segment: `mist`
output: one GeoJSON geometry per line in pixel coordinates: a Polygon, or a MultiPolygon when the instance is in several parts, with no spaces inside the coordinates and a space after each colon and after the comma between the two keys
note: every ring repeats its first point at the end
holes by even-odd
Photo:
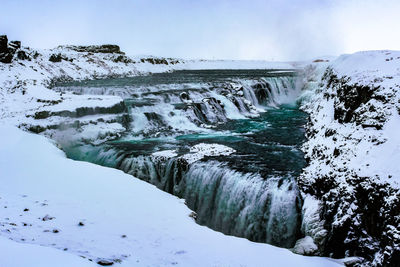
{"type": "Polygon", "coordinates": [[[330,1],[307,0],[303,1],[261,1],[227,0],[217,1],[203,0],[195,1],[173,0],[142,0],[136,1],[122,0],[110,1],[100,0],[80,1],[76,0],[62,1],[50,1],[2,0],[2,15],[0,19],[0,33],[8,35],[11,40],[21,40],[24,45],[36,48],[50,48],[63,44],[93,44],[114,43],[120,45],[122,50],[131,55],[149,55],[199,59],[258,59],[284,61],[309,59],[326,55],[336,55],[363,50],[388,49],[400,50],[400,36],[396,32],[400,26],[400,17],[397,13],[400,9],[400,2],[391,0],[375,1],[348,0],[330,1]]]}

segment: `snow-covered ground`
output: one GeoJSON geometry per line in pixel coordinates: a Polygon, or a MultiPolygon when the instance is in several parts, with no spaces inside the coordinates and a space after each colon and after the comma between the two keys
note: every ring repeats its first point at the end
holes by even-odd
{"type": "Polygon", "coordinates": [[[106,168],[88,163],[70,160],[51,142],[42,136],[26,133],[14,127],[2,126],[0,130],[2,134],[0,142],[0,164],[1,176],[0,201],[2,210],[0,220],[2,255],[0,259],[0,266],[68,266],[90,266],[89,260],[95,261],[104,260],[117,263],[121,262],[121,266],[167,266],[172,265],[191,266],[337,266],[337,263],[325,258],[300,256],[292,253],[288,250],[225,235],[196,224],[190,216],[191,211],[184,205],[184,201],[159,190],[153,186],[114,169],[106,168]],[[4,238],[10,238],[17,242],[31,245],[14,244],[4,238]],[[88,260],[84,261],[78,255],[88,260]],[[49,248],[37,247],[41,245],[49,248]]]}

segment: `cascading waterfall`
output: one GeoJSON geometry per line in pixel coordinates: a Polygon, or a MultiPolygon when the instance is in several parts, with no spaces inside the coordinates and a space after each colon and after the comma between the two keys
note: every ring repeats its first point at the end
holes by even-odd
{"type": "Polygon", "coordinates": [[[85,160],[104,165],[108,162],[116,162],[116,167],[129,174],[155,185],[162,190],[185,199],[189,208],[197,213],[196,219],[198,223],[227,234],[243,237],[253,241],[263,242],[284,247],[291,247],[299,236],[301,207],[301,200],[294,177],[262,177],[256,173],[244,173],[231,169],[223,163],[217,161],[197,162],[190,165],[181,157],[168,158],[149,156],[132,156],[120,154],[112,149],[99,151],[97,153],[87,154],[85,160]]]}
{"type": "Polygon", "coordinates": [[[223,233],[242,237],[259,242],[265,242],[284,247],[292,247],[298,236],[299,222],[299,212],[301,208],[301,202],[295,181],[291,178],[275,177],[264,179],[257,174],[241,173],[230,169],[218,163],[197,163],[191,166],[183,181],[184,185],[183,195],[189,208],[193,209],[197,214],[197,221],[223,233]]]}
{"type": "Polygon", "coordinates": [[[274,106],[292,101],[296,94],[295,77],[287,77],[272,77],[253,79],[233,79],[228,82],[189,83],[179,84],[174,83],[148,86],[141,85],[131,86],[127,83],[120,86],[102,87],[88,87],[82,86],[60,87],[55,89],[59,91],[67,90],[79,94],[100,94],[119,95],[125,99],[125,104],[129,110],[131,123],[129,129],[129,135],[151,136],[174,132],[184,133],[190,131],[201,131],[216,124],[225,122],[231,119],[240,119],[257,116],[264,106],[274,106]]]}
{"type": "MultiPolygon", "coordinates": [[[[182,157],[198,140],[186,141],[179,136],[197,133],[210,136],[232,120],[251,118],[257,117],[268,106],[277,107],[283,103],[294,102],[296,94],[295,77],[289,76],[245,79],[231,79],[227,81],[152,84],[147,86],[124,84],[112,87],[84,86],[68,87],[68,90],[83,94],[116,94],[125,98],[125,104],[129,109],[130,123],[126,136],[117,142],[95,146],[86,144],[74,146],[65,149],[69,157],[116,168],[155,185],[165,191],[185,199],[189,208],[196,212],[196,219],[198,223],[227,234],[243,237],[253,241],[264,242],[284,247],[292,247],[301,234],[300,225],[302,201],[298,191],[295,179],[295,172],[278,170],[269,175],[263,175],[263,170],[245,171],[233,168],[226,159],[219,157],[204,158],[193,163],[182,157]],[[151,155],[155,152],[172,148],[177,153],[169,157],[151,155]]],[[[272,157],[281,151],[260,151],[272,157]]],[[[238,137],[241,142],[248,142],[256,137],[238,137]]],[[[228,147],[234,138],[226,138],[228,147]]],[[[247,158],[247,153],[241,154],[239,157],[247,158]]],[[[294,149],[288,146],[286,154],[294,149]]],[[[218,138],[213,141],[217,143],[223,142],[218,138]]],[[[249,131],[261,131],[257,128],[249,131]]]]}

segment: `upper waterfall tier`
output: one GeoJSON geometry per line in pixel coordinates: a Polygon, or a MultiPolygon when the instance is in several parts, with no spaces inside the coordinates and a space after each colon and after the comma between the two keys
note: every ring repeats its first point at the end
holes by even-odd
{"type": "Polygon", "coordinates": [[[267,107],[274,107],[286,103],[294,103],[299,93],[294,72],[250,70],[203,70],[201,71],[178,71],[170,73],[162,73],[128,78],[116,79],[96,80],[81,82],[74,82],[60,85],[54,88],[57,91],[88,95],[117,95],[123,98],[127,116],[123,121],[126,128],[126,135],[131,136],[157,137],[191,133],[210,129],[233,119],[241,119],[255,117],[267,107]]]}

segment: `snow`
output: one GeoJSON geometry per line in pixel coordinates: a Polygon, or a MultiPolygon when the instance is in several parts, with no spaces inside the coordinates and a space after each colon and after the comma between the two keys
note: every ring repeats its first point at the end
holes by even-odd
{"type": "MultiPolygon", "coordinates": [[[[218,156],[227,156],[237,151],[225,145],[215,144],[199,143],[190,148],[190,153],[185,154],[180,157],[185,160],[189,164],[191,164],[202,159],[207,156],[217,157],[218,156]]],[[[159,151],[152,153],[152,156],[157,158],[158,157],[169,159],[178,156],[178,153],[174,150],[162,150],[164,151],[159,151]]]]}
{"type": "MultiPolygon", "coordinates": [[[[332,66],[339,76],[346,76],[351,77],[352,81],[355,82],[366,85],[377,82],[377,78],[391,77],[399,81],[400,71],[400,51],[380,50],[378,51],[365,51],[359,52],[349,55],[343,55],[333,62],[332,66]]],[[[389,83],[393,83],[393,81],[389,81],[389,83]]]]}
{"type": "Polygon", "coordinates": [[[84,162],[78,162],[69,159],[45,137],[27,133],[13,127],[2,125],[0,129],[2,136],[0,143],[0,202],[2,211],[0,217],[0,246],[11,253],[2,253],[0,265],[8,267],[23,266],[29,261],[43,260],[43,266],[64,266],[69,263],[73,266],[90,266],[88,259],[96,261],[103,259],[117,262],[122,261],[119,266],[163,266],[179,264],[183,266],[263,266],[267,264],[273,266],[339,266],[336,262],[324,258],[298,256],[288,250],[225,235],[196,224],[189,215],[191,211],[184,205],[184,201],[159,190],[153,186],[114,169],[99,166],[84,162]],[[5,238],[11,238],[19,244],[9,241],[5,238]],[[46,216],[53,219],[42,220],[46,216]],[[85,261],[77,256],[85,257],[85,261]]]}
{"type": "Polygon", "coordinates": [[[162,150],[164,151],[159,151],[152,153],[152,156],[158,158],[156,157],[172,158],[178,155],[175,150],[162,150]]]}
{"type": "Polygon", "coordinates": [[[318,249],[317,245],[314,242],[312,237],[308,236],[305,237],[300,239],[296,241],[296,243],[292,251],[295,253],[302,255],[313,255],[318,249]]]}
{"type": "Polygon", "coordinates": [[[219,156],[223,155],[226,156],[236,152],[235,150],[227,146],[222,145],[218,144],[212,144],[200,143],[190,148],[190,153],[183,156],[184,159],[190,164],[203,158],[206,156],[219,156]]]}
{"type": "Polygon", "coordinates": [[[327,234],[327,230],[324,229],[324,221],[320,217],[320,203],[317,199],[312,196],[308,194],[303,194],[302,220],[302,224],[301,229],[304,234],[312,238],[314,242],[321,246],[324,242],[325,238],[327,234]]]}
{"type": "Polygon", "coordinates": [[[65,267],[78,266],[82,267],[91,266],[99,266],[94,263],[72,254],[63,252],[59,250],[47,247],[28,244],[24,244],[15,242],[0,236],[0,251],[2,252],[2,256],[0,260],[0,266],[5,267],[20,266],[41,267],[65,267]]]}
{"type": "Polygon", "coordinates": [[[359,176],[378,176],[383,178],[383,180],[389,182],[393,187],[398,188],[400,187],[400,167],[398,163],[400,162],[400,115],[394,114],[383,129],[382,138],[386,140],[383,144],[377,145],[371,145],[368,139],[363,139],[358,146],[358,150],[364,149],[367,152],[363,155],[360,154],[350,160],[350,164],[353,166],[362,166],[358,172],[359,176]]]}

